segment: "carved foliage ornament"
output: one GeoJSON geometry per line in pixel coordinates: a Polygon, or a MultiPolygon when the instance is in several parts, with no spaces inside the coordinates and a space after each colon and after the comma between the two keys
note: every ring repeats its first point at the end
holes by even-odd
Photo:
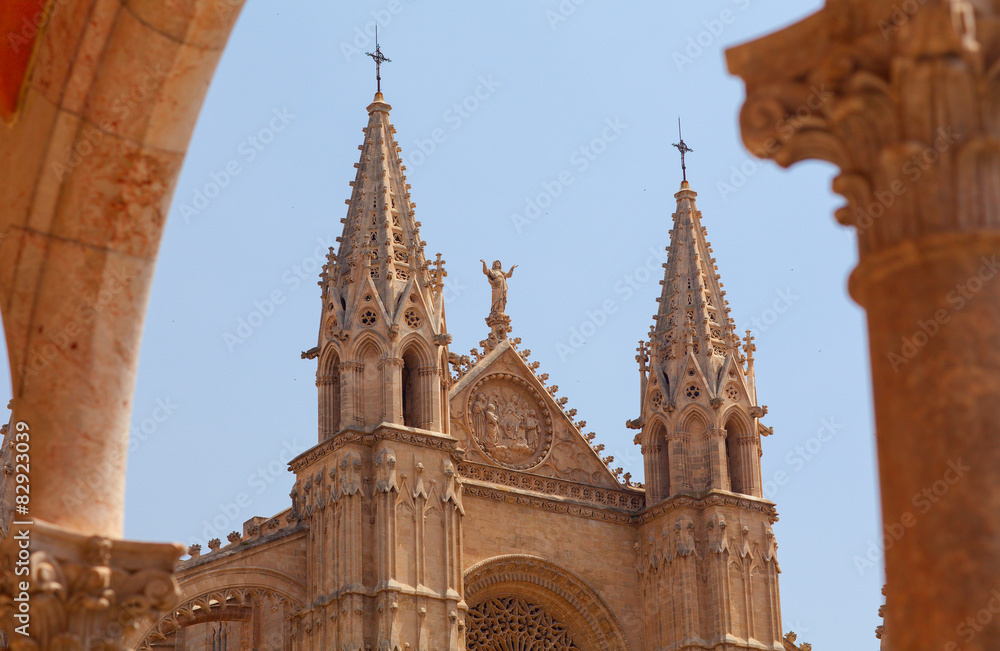
{"type": "Polygon", "coordinates": [[[952,0],[948,2],[922,0],[917,11],[900,18],[896,2],[831,2],[817,15],[782,32],[728,51],[731,71],[747,79],[747,101],[740,116],[744,142],[753,153],[787,166],[808,158],[829,161],[842,168],[833,188],[849,202],[837,211],[838,222],[857,227],[862,256],[919,236],[956,230],[995,229],[1000,220],[995,203],[980,198],[994,195],[993,180],[1000,164],[1000,50],[989,34],[995,33],[1000,17],[992,4],[952,0]],[[779,68],[761,67],[761,61],[787,61],[794,51],[801,64],[779,68]]]}
{"type": "Polygon", "coordinates": [[[466,619],[468,629],[466,643],[469,651],[578,651],[566,626],[554,618],[541,606],[514,596],[487,599],[469,610],[466,619]]]}
{"type": "Polygon", "coordinates": [[[543,461],[552,445],[552,425],[550,411],[543,406],[541,394],[520,377],[506,373],[496,373],[487,376],[478,382],[471,392],[466,415],[468,427],[480,449],[492,460],[502,466],[514,469],[526,469],[535,467],[543,461]]]}
{"type": "Polygon", "coordinates": [[[88,537],[64,531],[36,520],[31,533],[32,549],[28,563],[30,578],[26,602],[19,583],[14,583],[13,563],[19,552],[12,539],[6,539],[3,551],[4,574],[13,580],[0,585],[0,627],[8,632],[27,622],[18,620],[26,612],[21,604],[30,603],[29,638],[18,635],[11,638],[15,650],[54,649],[70,651],[89,649],[116,651],[124,649],[122,639],[144,620],[157,617],[180,600],[180,589],[172,574],[172,569],[183,550],[180,546],[109,540],[103,537],[88,537]]]}

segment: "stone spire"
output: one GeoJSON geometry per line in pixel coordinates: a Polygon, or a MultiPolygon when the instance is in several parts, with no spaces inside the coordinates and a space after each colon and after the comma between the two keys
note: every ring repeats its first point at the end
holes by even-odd
{"type": "Polygon", "coordinates": [[[682,491],[727,490],[760,497],[759,436],[768,431],[757,423],[766,410],[757,407],[752,367],[743,351],[753,354],[752,338],[742,351],[718,272],[695,199],[697,195],[684,180],[678,193],[661,295],[648,342],[640,342],[637,359],[641,377],[641,417],[627,424],[642,431],[635,440],[642,445],[646,464],[646,483],[651,504],[682,491]],[[668,451],[669,441],[677,444],[668,451]]]}
{"type": "Polygon", "coordinates": [[[760,466],[761,436],[770,432],[758,423],[765,410],[758,407],[751,378],[753,343],[749,338],[743,352],[726,304],[725,295],[695,201],[697,195],[684,180],[678,193],[660,303],[648,341],[640,342],[637,357],[641,378],[641,416],[627,425],[640,431],[635,438],[643,454],[647,506],[651,515],[637,539],[644,558],[663,559],[659,572],[647,570],[644,611],[673,625],[651,633],[649,648],[693,647],[721,650],[731,639],[745,639],[747,648],[790,649],[782,640],[775,538],[771,526],[776,519],[773,504],[763,499],[760,466]],[[705,552],[696,559],[696,531],[704,531],[705,552]],[[719,613],[705,611],[703,604],[719,604],[719,613]]]}
{"type": "Polygon", "coordinates": [[[414,289],[428,298],[437,280],[437,274],[431,271],[419,233],[420,224],[414,217],[415,204],[411,200],[398,145],[394,137],[395,129],[389,121],[390,106],[379,91],[368,108],[369,122],[366,128],[355,180],[351,184],[353,190],[346,218],[341,220],[344,225],[343,236],[338,238],[339,250],[325,270],[327,280],[349,301],[360,288],[367,286],[369,278],[385,306],[394,306],[405,288],[412,283],[414,289]]]}
{"type": "Polygon", "coordinates": [[[384,422],[435,430],[447,427],[447,405],[441,401],[440,382],[446,378],[448,336],[445,323],[442,284],[446,274],[440,254],[432,264],[426,259],[411,198],[389,114],[390,108],[379,91],[368,108],[369,119],[352,189],[338,251],[331,250],[321,275],[322,306],[318,347],[302,355],[319,359],[317,380],[320,390],[320,441],[327,439],[345,427],[372,427],[384,422]]]}
{"type": "Polygon", "coordinates": [[[730,314],[718,269],[695,201],[697,194],[685,180],[676,196],[677,208],[673,216],[673,228],[670,232],[670,243],[658,311],[651,329],[649,351],[655,368],[661,371],[671,390],[667,398],[676,403],[676,390],[683,374],[693,362],[705,377],[716,377],[722,366],[741,363],[738,347],[740,341],[730,314]]]}

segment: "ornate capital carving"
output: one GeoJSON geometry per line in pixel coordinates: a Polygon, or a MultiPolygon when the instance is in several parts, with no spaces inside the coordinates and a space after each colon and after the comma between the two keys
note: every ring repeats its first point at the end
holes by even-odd
{"type": "Polygon", "coordinates": [[[423,377],[424,376],[439,376],[441,371],[440,367],[434,366],[422,366],[417,369],[418,375],[423,377]]]}
{"type": "Polygon", "coordinates": [[[1000,4],[959,0],[922,0],[918,10],[900,17],[898,5],[888,0],[847,0],[833,3],[793,27],[728,51],[729,70],[746,81],[747,99],[740,116],[744,142],[753,153],[787,166],[805,159],[824,159],[842,168],[833,186],[849,203],[837,211],[838,222],[857,227],[861,259],[901,243],[941,233],[1000,229],[1000,202],[996,201],[995,179],[1000,168],[1000,42],[988,36],[1000,29],[1000,4]]]}
{"type": "Polygon", "coordinates": [[[387,367],[404,368],[404,361],[402,358],[392,357],[386,357],[379,360],[379,368],[384,369],[387,367]]]}
{"type": "Polygon", "coordinates": [[[112,540],[99,536],[89,537],[66,531],[37,519],[31,527],[12,527],[11,536],[0,543],[5,580],[0,585],[0,617],[4,630],[13,632],[10,636],[11,648],[16,650],[87,649],[124,650],[123,636],[135,629],[143,620],[157,618],[180,600],[181,591],[173,575],[174,568],[184,551],[183,546],[112,540]],[[25,533],[28,538],[28,575],[14,574],[18,562],[24,559],[17,536],[25,533]],[[23,612],[22,603],[29,603],[28,638],[19,634],[16,627],[26,624],[17,617],[23,612]]]}
{"type": "Polygon", "coordinates": [[[687,432],[679,431],[668,431],[664,433],[664,437],[668,442],[672,442],[676,441],[686,443],[690,440],[691,435],[687,432]]]}

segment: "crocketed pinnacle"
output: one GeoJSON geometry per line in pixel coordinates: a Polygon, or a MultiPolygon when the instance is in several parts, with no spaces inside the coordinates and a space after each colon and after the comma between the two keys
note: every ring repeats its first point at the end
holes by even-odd
{"type": "Polygon", "coordinates": [[[393,307],[412,279],[414,289],[425,294],[429,303],[435,279],[424,253],[425,242],[420,239],[420,224],[414,217],[415,204],[411,200],[398,145],[394,137],[395,130],[389,119],[390,106],[379,91],[367,108],[369,116],[355,179],[346,218],[341,219],[345,226],[337,255],[332,257],[325,270],[326,280],[339,289],[342,296],[351,295],[366,284],[366,278],[370,277],[384,305],[393,307]]]}

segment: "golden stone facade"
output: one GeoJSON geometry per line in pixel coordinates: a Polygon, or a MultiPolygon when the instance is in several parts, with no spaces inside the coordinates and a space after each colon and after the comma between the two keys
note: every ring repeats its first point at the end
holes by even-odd
{"type": "Polygon", "coordinates": [[[380,92],[372,104],[338,252],[331,250],[321,277],[322,307],[318,345],[302,355],[317,362],[319,443],[289,463],[296,477],[290,508],[270,519],[254,518],[223,547],[215,540],[209,554],[193,547],[177,572],[184,602],[160,621],[136,632],[130,641],[140,649],[469,650],[769,649],[775,651],[798,648],[782,635],[773,504],[762,498],[760,472],[762,426],[753,378],[753,342],[737,337],[695,202],[696,194],[685,181],[679,193],[656,325],[639,351],[644,407],[630,423],[645,459],[647,486],[620,477],[572,411],[509,333],[511,320],[505,312],[508,272],[498,261],[482,267],[492,289],[488,337],[466,357],[449,352],[443,300],[444,261],[426,259],[387,105],[380,92]]]}
{"type": "MultiPolygon", "coordinates": [[[[508,335],[509,317],[494,309],[483,349],[468,357],[450,354],[440,297],[441,267],[425,261],[382,101],[375,101],[345,235],[349,241],[327,267],[318,358],[320,442],[292,464],[298,478],[290,509],[272,518],[254,518],[238,533],[177,567],[179,546],[123,541],[124,472],[139,345],[160,237],[198,112],[242,4],[239,0],[153,2],[8,0],[0,22],[19,48],[0,48],[0,256],[0,300],[13,388],[12,423],[31,423],[33,524],[26,530],[11,519],[17,459],[5,444],[0,547],[0,633],[11,634],[25,594],[34,607],[31,635],[1,639],[14,650],[157,648],[366,649],[542,648],[567,649],[796,648],[792,633],[781,638],[771,505],[759,497],[760,416],[753,380],[752,341],[735,341],[689,187],[681,187],[672,243],[677,270],[667,277],[655,328],[637,356],[644,376],[643,411],[632,423],[645,456],[647,487],[622,485],[508,335]],[[65,501],[65,483],[88,479],[95,497],[81,505],[65,501]],[[115,101],[138,87],[146,91],[125,116],[114,110],[115,101]]],[[[989,284],[912,357],[898,346],[947,304],[949,293],[976,280],[1000,251],[998,212],[1000,5],[996,0],[827,0],[819,11],[782,31],[728,51],[729,68],[747,82],[741,129],[751,152],[786,165],[816,157],[841,167],[834,188],[849,200],[837,219],[857,229],[860,259],[849,288],[867,312],[884,518],[896,522],[914,494],[938,479],[942,460],[963,459],[969,477],[887,554],[882,648],[993,651],[1000,646],[998,619],[962,628],[992,604],[1000,573],[997,521],[999,485],[1000,289],[989,284]],[[926,155],[936,160],[914,179],[907,164],[926,155]]]]}

